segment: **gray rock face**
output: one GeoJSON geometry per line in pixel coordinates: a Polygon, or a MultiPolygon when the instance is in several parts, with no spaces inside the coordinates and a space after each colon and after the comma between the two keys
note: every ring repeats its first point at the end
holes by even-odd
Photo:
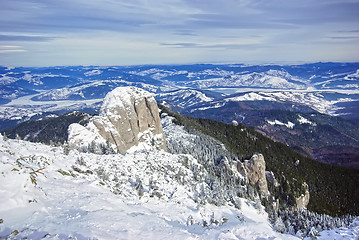
{"type": "Polygon", "coordinates": [[[251,184],[255,186],[258,186],[259,191],[262,197],[264,197],[268,196],[268,187],[266,177],[265,166],[265,162],[264,158],[262,154],[256,154],[252,156],[250,160],[245,160],[244,164],[239,162],[237,165],[237,169],[240,174],[246,176],[247,181],[251,184]]]}
{"type": "Polygon", "coordinates": [[[302,209],[307,208],[307,207],[309,203],[310,198],[309,187],[305,182],[304,184],[305,190],[305,194],[302,194],[300,197],[296,198],[296,209],[294,210],[298,210],[302,209]]]}
{"type": "Polygon", "coordinates": [[[90,122],[85,128],[75,124],[70,125],[68,141],[71,145],[84,146],[90,141],[90,144],[101,144],[111,148],[115,151],[120,153],[124,153],[133,146],[145,145],[159,149],[166,149],[165,141],[159,115],[157,104],[152,94],[142,89],[134,87],[119,87],[107,94],[102,105],[99,116],[93,117],[90,122]],[[83,138],[86,136],[87,140],[83,138]]]}

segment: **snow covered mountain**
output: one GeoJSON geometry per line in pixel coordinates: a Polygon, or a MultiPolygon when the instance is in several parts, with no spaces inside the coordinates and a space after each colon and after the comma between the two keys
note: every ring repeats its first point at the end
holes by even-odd
{"type": "Polygon", "coordinates": [[[217,206],[208,203],[200,205],[196,202],[201,190],[201,183],[206,175],[195,159],[187,155],[173,155],[160,151],[139,151],[122,155],[98,155],[73,151],[66,153],[62,147],[53,147],[21,141],[5,140],[1,137],[1,168],[0,233],[1,239],[18,239],[22,238],[41,239],[143,239],[151,238],[162,239],[224,239],[243,236],[250,238],[277,238],[296,239],[289,235],[283,235],[273,231],[261,206],[255,208],[255,203],[239,197],[237,202],[242,206],[240,210],[228,204],[217,206]]]}
{"type": "MultiPolygon", "coordinates": [[[[6,239],[19,239],[23,238],[38,239],[154,239],[259,239],[296,239],[305,233],[299,230],[296,236],[275,232],[268,221],[268,217],[263,208],[258,202],[239,197],[235,200],[236,206],[230,201],[214,204],[208,201],[208,193],[216,194],[206,182],[209,174],[195,158],[188,154],[172,154],[153,149],[149,150],[144,148],[121,155],[116,154],[102,155],[83,153],[65,147],[55,147],[23,141],[6,139],[0,136],[1,171],[0,228],[0,237],[6,239]]],[[[310,233],[318,239],[355,239],[359,233],[359,225],[357,220],[345,228],[320,232],[313,229],[310,233]]],[[[170,118],[164,118],[164,130],[178,141],[195,138],[180,127],[172,124],[170,118]]],[[[283,223],[278,222],[276,227],[281,227],[283,223]]]]}
{"type": "MultiPolygon", "coordinates": [[[[359,92],[358,63],[315,63],[300,65],[247,65],[237,64],[217,65],[207,64],[155,66],[100,67],[96,66],[51,67],[43,68],[0,68],[0,130],[5,130],[27,120],[39,119],[54,116],[58,116],[71,111],[82,111],[90,113],[98,113],[104,97],[107,93],[117,87],[134,86],[141,88],[153,93],[159,103],[184,114],[223,121],[228,123],[234,120],[247,124],[258,129],[262,127],[263,123],[257,124],[258,120],[285,121],[279,117],[273,116],[273,110],[303,113],[317,112],[332,116],[336,116],[358,122],[359,118],[359,92]],[[257,108],[258,113],[248,112],[257,108]]],[[[342,143],[344,152],[348,150],[355,159],[359,152],[354,149],[348,149],[342,143]]],[[[268,132],[263,132],[274,138],[288,144],[288,140],[272,135],[268,132]]],[[[277,133],[280,125],[272,125],[277,133]]],[[[322,157],[327,158],[329,154],[323,153],[318,159],[322,157]]],[[[331,126],[343,135],[339,127],[331,126]]],[[[290,146],[298,145],[300,142],[290,146]]]]}
{"type": "MultiPolygon", "coordinates": [[[[42,145],[0,136],[0,190],[2,197],[0,201],[0,237],[6,239],[28,238],[35,239],[115,239],[119,238],[132,239],[158,238],[169,239],[241,239],[266,238],[293,239],[304,237],[318,237],[325,236],[355,238],[359,230],[358,220],[350,216],[342,217],[331,217],[302,210],[309,202],[309,190],[314,193],[320,188],[323,196],[327,191],[322,184],[324,171],[312,160],[303,158],[284,146],[279,147],[282,152],[278,156],[277,144],[240,125],[234,126],[223,140],[233,143],[232,138],[244,138],[240,145],[243,149],[236,147],[237,151],[244,152],[245,156],[254,151],[248,149],[265,144],[261,150],[267,154],[269,165],[277,164],[284,165],[277,158],[296,159],[292,165],[300,175],[293,175],[287,169],[285,173],[279,167],[266,171],[265,157],[256,151],[248,160],[240,159],[238,153],[232,152],[231,144],[210,136],[211,131],[217,132],[216,137],[220,137],[228,127],[218,127],[213,121],[206,134],[200,132],[200,127],[192,129],[184,121],[195,121],[163,110],[161,122],[167,141],[168,152],[159,149],[152,141],[140,140],[120,154],[96,154],[76,151],[76,146],[66,144],[58,147],[42,145]],[[315,187],[306,173],[308,169],[317,173],[315,187]],[[331,232],[335,227],[348,227],[331,232]],[[184,125],[178,125],[181,120],[184,125]]],[[[101,128],[109,137],[117,132],[130,130],[140,136],[144,133],[132,130],[136,124],[156,131],[156,126],[150,124],[152,118],[159,118],[159,111],[149,106],[155,102],[152,95],[144,90],[132,87],[115,89],[106,96],[99,117],[111,116],[111,124],[101,128]],[[120,125],[121,121],[130,123],[130,128],[120,125]],[[138,115],[137,122],[133,114],[138,115]]],[[[97,127],[102,126],[95,123],[97,117],[86,120],[97,127]]],[[[299,122],[306,124],[315,124],[302,117],[299,122]]],[[[88,140],[88,136],[80,132],[78,137],[88,140]]],[[[336,179],[325,178],[326,183],[336,179]]],[[[330,188],[330,192],[336,192],[337,188],[330,188]]],[[[78,113],[67,116],[78,116],[83,119],[78,113]]],[[[333,204],[330,199],[325,204],[333,204]]],[[[49,128],[45,123],[42,129],[49,128]]]]}
{"type": "MultiPolygon", "coordinates": [[[[283,235],[274,231],[269,224],[268,217],[259,201],[258,195],[253,194],[257,201],[251,201],[243,198],[246,186],[238,183],[235,190],[233,185],[225,185],[217,180],[197,159],[187,154],[172,154],[157,150],[156,146],[143,140],[122,154],[100,155],[79,152],[66,146],[56,148],[32,143],[8,139],[0,136],[1,175],[0,226],[0,238],[60,239],[73,238],[80,239],[93,238],[108,239],[127,238],[131,239],[156,238],[184,239],[189,238],[224,238],[244,235],[248,229],[252,229],[251,237],[282,237],[283,235]]],[[[143,90],[129,87],[115,89],[106,96],[101,111],[101,116],[114,116],[126,122],[133,120],[125,116],[122,112],[141,114],[140,106],[143,99],[148,103],[153,97],[143,90]],[[137,110],[131,111],[132,103],[137,110]]],[[[186,140],[186,137],[195,138],[179,127],[174,125],[171,118],[167,116],[163,120],[168,135],[171,140],[170,145],[175,146],[174,141],[186,140]]],[[[113,125],[105,127],[106,132],[114,135],[119,131],[128,130],[125,126],[118,130],[112,118],[113,125]]],[[[238,175],[233,177],[240,183],[245,177],[234,170],[238,175]]],[[[73,133],[74,124],[71,124],[69,134],[70,144],[73,133]]],[[[88,140],[88,136],[80,132],[75,136],[88,140]]],[[[152,114],[159,116],[158,110],[149,108],[152,114]]],[[[138,124],[146,120],[142,116],[138,124]]],[[[261,175],[265,175],[263,167],[261,175]]]]}

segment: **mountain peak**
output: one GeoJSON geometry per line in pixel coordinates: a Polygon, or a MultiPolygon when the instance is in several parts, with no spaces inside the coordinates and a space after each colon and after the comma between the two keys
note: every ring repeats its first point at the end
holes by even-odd
{"type": "Polygon", "coordinates": [[[145,90],[135,87],[132,86],[128,87],[118,87],[113,90],[106,95],[103,102],[100,112],[100,116],[107,116],[116,114],[118,112],[114,112],[114,110],[118,110],[119,106],[121,108],[127,109],[125,110],[130,111],[133,104],[134,103],[142,101],[143,99],[147,99],[149,101],[155,101],[152,94],[145,90]]]}

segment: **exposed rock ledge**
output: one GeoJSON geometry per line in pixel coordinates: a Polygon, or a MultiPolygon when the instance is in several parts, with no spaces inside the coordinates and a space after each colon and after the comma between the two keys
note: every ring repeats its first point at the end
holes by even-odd
{"type": "Polygon", "coordinates": [[[71,124],[69,127],[68,141],[71,146],[85,150],[95,152],[100,152],[104,149],[111,150],[120,153],[124,153],[129,149],[135,146],[144,147],[154,147],[158,149],[166,150],[165,139],[160,121],[159,112],[156,102],[152,94],[142,89],[134,87],[119,87],[107,94],[103,102],[99,115],[92,118],[86,127],[76,124],[71,124]]]}

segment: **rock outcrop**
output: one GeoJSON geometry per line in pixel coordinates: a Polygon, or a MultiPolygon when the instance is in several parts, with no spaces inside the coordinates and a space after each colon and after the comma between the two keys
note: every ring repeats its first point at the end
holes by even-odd
{"type": "Polygon", "coordinates": [[[294,210],[306,209],[309,203],[310,198],[309,187],[305,182],[303,185],[305,189],[305,193],[300,196],[297,198],[296,199],[296,209],[294,210]]]}
{"type": "Polygon", "coordinates": [[[110,149],[119,153],[124,153],[129,149],[135,146],[151,147],[166,150],[165,140],[160,120],[157,104],[152,94],[142,89],[134,87],[119,87],[107,94],[103,102],[99,115],[92,118],[86,127],[76,124],[70,124],[69,131],[68,141],[70,145],[96,152],[101,151],[101,149],[110,149]]]}
{"type": "Polygon", "coordinates": [[[268,187],[266,177],[265,166],[265,162],[264,158],[262,154],[256,154],[252,156],[250,160],[245,160],[244,163],[238,162],[237,165],[237,169],[240,174],[241,172],[241,175],[246,176],[247,181],[251,184],[258,187],[260,193],[262,197],[264,197],[268,196],[269,192],[268,191],[268,187]]]}

